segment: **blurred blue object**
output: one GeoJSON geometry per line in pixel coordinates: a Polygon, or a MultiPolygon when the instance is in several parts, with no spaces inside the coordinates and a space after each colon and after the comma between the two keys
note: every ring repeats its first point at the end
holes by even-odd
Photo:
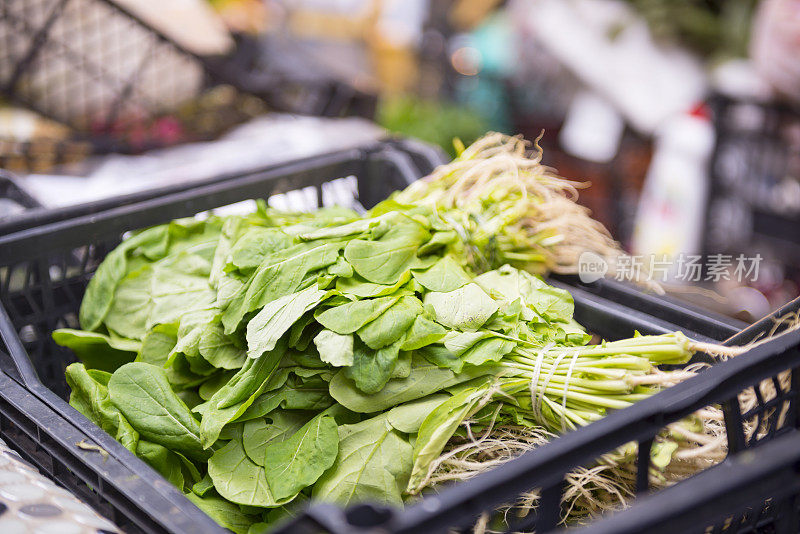
{"type": "Polygon", "coordinates": [[[516,73],[518,65],[513,26],[509,21],[506,12],[502,10],[489,17],[471,33],[458,36],[452,40],[450,50],[451,62],[455,71],[462,75],[455,83],[455,95],[457,100],[484,116],[492,130],[503,132],[510,132],[512,128],[510,97],[507,80],[516,73]]]}

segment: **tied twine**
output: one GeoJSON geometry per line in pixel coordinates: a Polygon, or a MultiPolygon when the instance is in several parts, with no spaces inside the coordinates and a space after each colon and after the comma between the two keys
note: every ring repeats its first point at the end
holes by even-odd
{"type": "MultiPolygon", "coordinates": [[[[530,389],[532,405],[535,415],[539,421],[543,421],[544,417],[542,410],[542,404],[546,401],[545,397],[546,389],[548,388],[558,366],[567,353],[562,351],[555,359],[549,372],[540,386],[539,381],[540,374],[545,355],[555,344],[551,342],[540,349],[537,353],[534,369],[530,382],[530,389]]],[[[570,382],[577,360],[580,354],[579,349],[575,349],[569,364],[562,389],[561,416],[562,431],[567,432],[566,405],[570,382]]]]}
{"type": "Polygon", "coordinates": [[[542,416],[539,402],[537,401],[538,397],[538,383],[545,352],[546,352],[556,344],[552,342],[543,347],[538,351],[534,368],[530,383],[530,390],[532,406],[537,419],[541,420],[542,416]]]}
{"type": "Polygon", "coordinates": [[[562,431],[566,432],[566,410],[567,394],[570,381],[573,371],[573,370],[580,352],[576,349],[574,353],[567,372],[565,379],[564,385],[562,391],[563,394],[562,399],[562,431]]]}

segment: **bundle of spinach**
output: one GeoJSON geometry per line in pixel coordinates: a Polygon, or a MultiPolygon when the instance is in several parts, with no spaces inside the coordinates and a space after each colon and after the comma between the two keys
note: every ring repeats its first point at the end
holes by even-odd
{"type": "Polygon", "coordinates": [[[251,215],[178,220],[136,233],[107,256],[88,286],[80,311],[81,330],[57,330],[54,340],[72,349],[82,362],[67,367],[71,404],[161,473],[221,524],[239,533],[282,516],[288,503],[311,498],[345,504],[366,500],[400,505],[427,485],[433,463],[467,418],[474,426],[507,423],[560,431],[589,423],[654,393],[660,380],[654,365],[686,362],[692,352],[689,341],[681,335],[647,336],[589,346],[590,336],[574,320],[571,295],[509,265],[481,273],[463,267],[467,247],[446,213],[429,206],[402,205],[389,199],[361,217],[344,209],[323,209],[310,214],[285,214],[261,207],[251,215]]]}
{"type": "MultiPolygon", "coordinates": [[[[566,180],[541,163],[542,152],[536,143],[532,153],[524,139],[491,132],[463,150],[453,161],[436,169],[433,173],[394,195],[393,199],[402,205],[428,205],[444,215],[465,244],[464,258],[475,269],[482,271],[508,264],[533,273],[576,273],[581,253],[590,251],[607,260],[612,272],[623,251],[601,223],[591,218],[589,210],[577,203],[578,188],[587,185],[566,180]]],[[[641,282],[659,292],[661,287],[648,282],[644,276],[641,282]]]]}

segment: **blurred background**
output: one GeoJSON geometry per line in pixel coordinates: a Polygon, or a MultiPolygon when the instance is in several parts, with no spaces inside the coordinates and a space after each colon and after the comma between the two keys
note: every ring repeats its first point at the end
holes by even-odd
{"type": "Polygon", "coordinates": [[[416,138],[439,147],[448,158],[489,130],[539,139],[544,162],[568,179],[591,183],[580,199],[632,255],[664,255],[674,262],[665,287],[673,294],[744,320],[759,317],[798,294],[800,279],[800,0],[1,0],[0,5],[0,170],[0,220],[37,204],[65,206],[164,185],[232,173],[366,143],[390,134],[416,138]],[[676,258],[703,256],[705,269],[690,278],[676,266],[676,258]],[[736,277],[738,257],[757,258],[757,273],[736,277]],[[725,268],[708,269],[709,257],[725,268]]]}

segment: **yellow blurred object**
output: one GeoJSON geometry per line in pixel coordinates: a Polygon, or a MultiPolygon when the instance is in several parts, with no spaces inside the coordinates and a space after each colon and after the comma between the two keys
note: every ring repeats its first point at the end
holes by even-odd
{"type": "Polygon", "coordinates": [[[291,12],[288,25],[291,33],[299,37],[311,39],[330,39],[352,41],[363,41],[376,25],[380,13],[381,5],[381,0],[368,0],[360,10],[354,13],[348,13],[316,10],[302,7],[291,12]]]}
{"type": "Polygon", "coordinates": [[[261,0],[211,0],[211,4],[230,30],[239,33],[256,35],[261,33],[267,29],[269,12],[267,5],[261,0]]]}
{"type": "Polygon", "coordinates": [[[404,93],[413,89],[417,83],[419,70],[417,58],[414,50],[407,46],[398,46],[376,35],[369,40],[370,49],[373,66],[382,93],[394,95],[404,93]]]}
{"type": "Polygon", "coordinates": [[[449,18],[452,25],[459,30],[465,31],[473,29],[500,4],[500,0],[456,0],[450,11],[449,18]]]}

